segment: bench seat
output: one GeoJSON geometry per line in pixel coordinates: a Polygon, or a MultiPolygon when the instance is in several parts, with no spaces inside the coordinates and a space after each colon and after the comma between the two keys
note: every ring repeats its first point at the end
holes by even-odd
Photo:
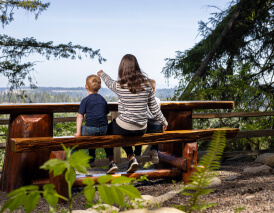
{"type": "Polygon", "coordinates": [[[112,147],[133,146],[140,145],[169,143],[180,142],[185,143],[192,142],[200,140],[210,140],[214,132],[221,131],[226,131],[226,138],[232,138],[236,136],[239,130],[240,129],[234,128],[217,128],[213,129],[184,130],[165,131],[164,133],[147,133],[142,136],[127,136],[115,135],[93,136],[85,136],[75,137],[71,136],[67,137],[42,137],[20,138],[11,138],[11,150],[14,152],[22,152],[45,151],[55,151],[62,150],[62,143],[67,147],[71,147],[77,145],[79,149],[86,149],[107,148],[112,147]]]}
{"type": "MultiPolygon", "coordinates": [[[[63,150],[62,145],[63,144],[67,147],[71,147],[78,145],[78,149],[90,149],[116,147],[129,146],[158,144],[177,143],[183,143],[183,148],[180,156],[175,156],[168,153],[159,151],[159,158],[162,163],[165,163],[168,168],[163,170],[157,170],[139,171],[133,174],[129,174],[125,173],[121,174],[113,174],[114,178],[117,176],[124,175],[137,178],[143,175],[148,175],[149,180],[162,177],[181,177],[186,184],[190,175],[195,171],[195,167],[197,164],[197,145],[196,141],[201,140],[210,140],[215,132],[222,131],[226,131],[226,138],[234,138],[238,133],[239,129],[233,128],[217,128],[215,129],[181,130],[166,131],[163,133],[147,133],[142,136],[129,136],[113,135],[95,136],[65,137],[40,137],[18,138],[10,138],[11,151],[14,153],[28,153],[40,151],[51,151],[49,159],[56,158],[61,159],[65,159],[65,152],[59,150],[63,150]],[[171,167],[177,167],[175,169],[171,167]]],[[[49,182],[54,184],[58,193],[64,196],[68,195],[67,187],[64,176],[64,174],[55,177],[50,172],[49,179],[37,180],[32,180],[34,184],[40,185],[49,182]]],[[[77,177],[74,186],[82,186],[82,180],[86,178],[91,178],[95,180],[99,177],[93,176],[94,177],[88,176],[77,177]]]]}

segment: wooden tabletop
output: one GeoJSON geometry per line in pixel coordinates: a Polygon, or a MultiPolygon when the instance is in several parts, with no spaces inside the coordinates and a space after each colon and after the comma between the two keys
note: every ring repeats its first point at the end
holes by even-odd
{"type": "MultiPolygon", "coordinates": [[[[80,102],[77,103],[41,103],[19,104],[0,104],[0,114],[23,114],[48,113],[72,112],[78,112],[80,102]]],[[[180,111],[181,110],[204,109],[234,109],[234,101],[178,101],[176,102],[161,102],[161,109],[164,110],[180,111]]],[[[117,111],[118,107],[116,102],[108,102],[109,110],[112,111],[117,111]]]]}

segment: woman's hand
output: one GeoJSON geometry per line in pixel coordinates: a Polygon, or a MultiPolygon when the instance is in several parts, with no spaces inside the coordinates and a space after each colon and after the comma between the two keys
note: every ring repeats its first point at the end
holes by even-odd
{"type": "Polygon", "coordinates": [[[167,127],[168,126],[163,126],[163,132],[166,131],[167,127]]]}
{"type": "Polygon", "coordinates": [[[103,72],[102,70],[101,70],[97,72],[97,74],[100,78],[103,72]]]}

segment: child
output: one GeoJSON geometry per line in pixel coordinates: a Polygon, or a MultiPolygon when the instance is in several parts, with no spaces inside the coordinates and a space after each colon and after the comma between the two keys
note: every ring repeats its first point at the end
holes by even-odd
{"type": "MultiPolygon", "coordinates": [[[[152,114],[148,108],[148,120],[147,129],[147,133],[161,133],[163,130],[163,126],[155,119],[154,118],[152,114]]],[[[151,161],[154,165],[155,164],[159,163],[158,152],[158,145],[153,145],[152,144],[150,153],[151,161]]],[[[152,87],[154,94],[156,91],[156,84],[155,80],[151,79],[148,80],[152,87]]],[[[156,97],[155,97],[157,104],[160,108],[160,99],[156,97]]]]}
{"type": "MultiPolygon", "coordinates": [[[[156,120],[152,114],[149,109],[149,107],[147,107],[148,114],[146,115],[148,116],[147,131],[146,133],[161,133],[163,130],[163,125],[156,120]]],[[[154,164],[158,164],[159,163],[158,152],[158,145],[152,145],[150,151],[151,162],[154,164]]],[[[141,152],[141,147],[143,146],[136,146],[135,149],[134,153],[138,162],[138,163],[142,161],[141,152]]],[[[155,80],[151,79],[147,79],[150,84],[152,88],[154,93],[156,92],[156,84],[155,80]]],[[[160,108],[160,99],[156,97],[155,98],[157,104],[160,108]]]]}
{"type": "MultiPolygon", "coordinates": [[[[86,83],[85,87],[88,92],[88,96],[81,101],[76,121],[77,133],[76,131],[75,137],[79,136],[96,135],[106,135],[108,123],[107,116],[109,112],[106,100],[101,96],[98,92],[101,87],[101,79],[96,75],[91,75],[86,78],[86,83]],[[83,118],[86,113],[86,123],[82,127],[83,118]]],[[[95,166],[95,149],[89,149],[89,155],[93,158],[90,161],[90,166],[93,167],[95,166]]]]}
{"type": "MultiPolygon", "coordinates": [[[[163,129],[165,130],[168,124],[159,107],[156,102],[153,90],[148,81],[147,77],[142,72],[135,56],[128,54],[122,58],[119,66],[118,73],[119,80],[115,81],[108,76],[108,75],[101,70],[96,74],[105,82],[106,86],[116,93],[118,96],[118,110],[119,116],[110,123],[108,127],[108,134],[112,134],[128,136],[134,136],[146,134],[147,122],[147,105],[155,118],[159,123],[163,124],[163,129]]],[[[136,172],[138,165],[137,161],[134,156],[132,147],[122,147],[126,152],[129,159],[129,163],[127,171],[129,173],[136,172]]],[[[110,162],[109,171],[114,171],[113,166],[117,167],[113,159],[113,149],[110,148],[105,149],[110,162]]]]}

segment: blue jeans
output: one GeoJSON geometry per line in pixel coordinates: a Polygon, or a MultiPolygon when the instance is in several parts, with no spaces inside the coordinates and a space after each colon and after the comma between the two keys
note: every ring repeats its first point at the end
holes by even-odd
{"type": "MultiPolygon", "coordinates": [[[[147,133],[162,133],[163,131],[163,126],[161,125],[152,125],[148,124],[147,127],[147,133]]],[[[158,145],[152,145],[151,148],[152,151],[154,149],[158,151],[158,145]]]]}
{"type": "Polygon", "coordinates": [[[152,125],[148,124],[147,127],[147,133],[161,133],[163,130],[163,126],[161,125],[152,125]]]}
{"type": "Polygon", "coordinates": [[[81,135],[84,136],[89,136],[93,135],[98,136],[105,135],[107,131],[107,124],[106,126],[94,127],[83,125],[81,129],[81,135]]]}
{"type": "MultiPolygon", "coordinates": [[[[163,126],[161,125],[152,125],[148,123],[147,125],[147,129],[146,133],[161,133],[163,130],[163,126]]],[[[141,155],[142,145],[137,145],[139,146],[135,146],[135,148],[134,152],[135,156],[141,155]]],[[[154,149],[158,151],[158,145],[152,145],[151,148],[152,151],[154,149]]]]}
{"type": "MultiPolygon", "coordinates": [[[[84,136],[92,136],[90,135],[98,136],[105,135],[107,131],[107,127],[109,126],[105,125],[107,126],[94,127],[83,125],[81,128],[81,135],[84,136]]],[[[92,158],[91,160],[90,158],[90,163],[95,161],[95,156],[96,158],[95,151],[97,150],[93,149],[89,149],[89,154],[92,158]]]]}

